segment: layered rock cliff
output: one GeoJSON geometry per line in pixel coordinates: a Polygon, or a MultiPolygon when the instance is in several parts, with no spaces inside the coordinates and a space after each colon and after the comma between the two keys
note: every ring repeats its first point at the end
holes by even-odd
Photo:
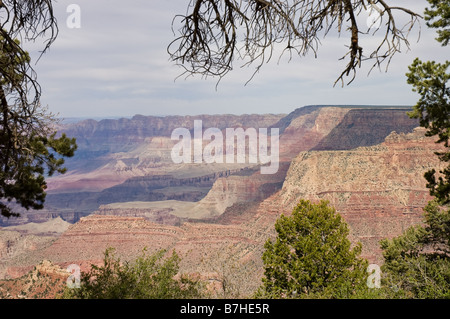
{"type": "MultiPolygon", "coordinates": [[[[327,199],[348,222],[353,243],[359,242],[363,243],[363,254],[370,262],[381,263],[378,241],[382,238],[397,236],[407,227],[421,222],[422,210],[429,198],[422,172],[432,167],[437,168],[440,164],[433,152],[440,148],[432,138],[424,137],[424,130],[418,129],[408,134],[391,133],[382,144],[343,151],[312,151],[302,152],[292,161],[281,190],[259,202],[235,204],[226,208],[224,214],[210,223],[183,222],[178,226],[158,224],[142,217],[97,215],[86,216],[72,226],[49,247],[35,252],[33,260],[44,257],[59,264],[99,262],[105,249],[114,246],[121,257],[128,259],[136,257],[145,246],[151,251],[162,249],[175,249],[182,258],[181,268],[183,272],[199,273],[221,280],[225,279],[239,287],[242,294],[249,293],[259,286],[263,271],[261,257],[265,241],[275,235],[274,223],[281,214],[289,214],[300,198],[314,200],[327,199]]],[[[23,261],[23,274],[32,266],[23,261]]],[[[224,182],[219,179],[213,189],[224,182]]],[[[21,270],[16,267],[14,271],[19,276],[21,270]]]]}
{"type": "MultiPolygon", "coordinates": [[[[289,214],[300,198],[315,200],[327,199],[350,225],[352,242],[362,241],[364,256],[373,262],[380,262],[379,239],[397,235],[409,226],[420,222],[423,208],[429,198],[423,174],[428,168],[440,166],[434,152],[440,147],[430,138],[426,138],[420,129],[412,131],[418,121],[407,118],[405,109],[326,107],[312,106],[299,109],[284,118],[273,117],[271,126],[280,128],[280,170],[274,175],[261,175],[258,168],[233,167],[233,173],[206,178],[224,170],[224,166],[189,165],[164,167],[164,177],[151,175],[130,175],[121,182],[89,194],[95,194],[95,201],[83,200],[76,192],[58,194],[61,206],[75,202],[78,206],[96,203],[95,214],[82,218],[62,235],[27,253],[27,258],[11,256],[7,264],[10,274],[23,274],[40,259],[50,259],[58,264],[99,262],[106,247],[115,247],[124,258],[134,258],[143,247],[154,249],[176,249],[182,258],[182,271],[208,273],[214,272],[216,276],[223,276],[224,269],[234,269],[233,280],[242,285],[242,291],[249,292],[259,285],[262,272],[261,254],[266,239],[275,235],[273,224],[281,213],[289,214]],[[196,189],[204,195],[196,201],[179,201],[183,193],[192,192],[196,189]],[[99,208],[101,194],[108,194],[109,201],[99,208]],[[150,204],[144,200],[156,200],[150,204]]],[[[145,157],[134,156],[144,152],[145,148],[142,144],[135,153],[115,153],[114,160],[121,173],[134,174],[145,165],[145,157]]],[[[170,147],[161,138],[161,160],[170,147]]],[[[98,171],[107,172],[112,166],[112,162],[98,171]]],[[[119,123],[104,125],[104,130],[111,125],[114,131],[119,123]]],[[[98,136],[93,127],[88,136],[98,136]]],[[[219,123],[213,122],[207,125],[220,127],[219,123]]],[[[135,131],[144,136],[144,128],[135,131]]],[[[152,145],[158,150],[157,144],[152,137],[152,145]]],[[[76,181],[75,173],[68,181],[76,181]]],[[[181,127],[188,122],[177,122],[181,127]]]]}
{"type": "Polygon", "coordinates": [[[210,208],[215,212],[198,214],[204,216],[216,216],[235,203],[262,200],[281,187],[291,160],[300,152],[315,149],[350,149],[360,146],[374,145],[382,141],[391,131],[410,132],[417,124],[417,120],[408,119],[405,108],[399,109],[375,107],[332,107],[308,106],[296,110],[287,116],[272,115],[258,116],[254,115],[234,116],[229,115],[188,117],[169,117],[165,118],[137,116],[127,120],[107,120],[98,122],[86,121],[67,127],[67,133],[81,134],[80,146],[82,150],[99,143],[110,152],[111,136],[118,134],[116,142],[126,148],[132,144],[134,148],[127,152],[119,152],[111,153],[108,164],[89,173],[76,173],[50,181],[50,193],[47,199],[47,205],[57,210],[70,210],[86,213],[96,211],[100,205],[118,202],[178,200],[195,202],[200,201],[199,211],[210,208]],[[225,163],[199,164],[174,164],[169,154],[174,142],[169,140],[172,130],[178,127],[185,127],[192,130],[195,119],[203,120],[203,129],[214,127],[224,130],[228,127],[259,128],[276,128],[280,129],[279,170],[268,179],[263,180],[257,170],[248,163],[238,164],[225,163]],[[231,172],[225,176],[239,174],[246,167],[248,177],[236,178],[231,177],[230,181],[219,180],[216,186],[212,187],[215,180],[226,172],[231,172]],[[245,189],[254,182],[256,192],[245,191],[241,194],[230,195],[234,190],[245,189]],[[236,185],[232,190],[219,185],[221,183],[227,185],[236,185]],[[71,186],[71,192],[61,192],[71,186]],[[134,137],[123,140],[127,134],[134,137]],[[237,185],[242,179],[242,186],[237,185]],[[223,194],[217,193],[221,189],[223,194]]]}
{"type": "Polygon", "coordinates": [[[439,167],[441,164],[434,152],[442,149],[439,144],[434,143],[435,139],[425,137],[423,129],[416,129],[413,133],[407,134],[392,133],[379,145],[344,151],[312,151],[300,153],[292,162],[280,195],[283,206],[289,209],[293,208],[300,198],[315,200],[325,199],[329,201],[351,226],[353,239],[363,243],[365,257],[372,258],[379,257],[380,248],[378,243],[380,239],[398,235],[408,227],[422,221],[423,208],[430,199],[423,173],[430,169],[439,167]]]}

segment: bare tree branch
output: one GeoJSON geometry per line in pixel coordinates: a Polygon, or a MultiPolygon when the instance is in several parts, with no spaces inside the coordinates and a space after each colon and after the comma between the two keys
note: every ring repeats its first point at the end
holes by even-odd
{"type": "MultiPolygon", "coordinates": [[[[177,15],[171,24],[176,38],[169,44],[167,49],[172,61],[181,66],[184,70],[181,76],[198,74],[204,77],[216,77],[220,79],[233,69],[233,61],[242,60],[244,66],[256,65],[255,74],[267,62],[271,59],[276,46],[280,44],[285,46],[282,54],[289,53],[291,59],[293,54],[303,56],[311,52],[316,56],[320,43],[320,38],[326,36],[332,29],[340,33],[348,33],[350,39],[347,53],[340,59],[349,61],[335,83],[344,81],[344,77],[351,77],[349,84],[355,79],[357,69],[364,60],[375,60],[373,67],[379,66],[386,61],[388,66],[393,56],[400,51],[401,44],[409,48],[407,37],[409,33],[421,17],[410,9],[396,6],[389,6],[385,0],[238,0],[190,0],[186,15],[177,15]],[[358,24],[357,15],[369,8],[375,8],[387,21],[384,26],[386,31],[378,47],[372,52],[365,54],[361,42],[361,35],[369,35],[368,31],[364,32],[358,24]],[[395,11],[410,17],[410,22],[401,28],[396,27],[395,11]],[[175,25],[181,26],[175,31],[175,25]]],[[[379,26],[373,33],[381,29],[379,26]]]]}

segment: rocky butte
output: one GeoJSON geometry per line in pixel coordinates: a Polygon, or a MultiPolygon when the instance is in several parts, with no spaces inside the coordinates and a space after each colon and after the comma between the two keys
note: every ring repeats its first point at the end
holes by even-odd
{"type": "MultiPolygon", "coordinates": [[[[439,147],[432,138],[425,137],[416,120],[408,119],[406,107],[350,106],[306,106],[286,115],[174,117],[161,118],[138,116],[131,119],[80,122],[66,127],[67,135],[79,138],[81,153],[69,163],[70,174],[50,180],[48,212],[62,218],[78,213],[78,218],[66,218],[72,224],[61,234],[46,239],[25,254],[12,251],[22,249],[22,244],[9,250],[9,257],[0,259],[3,277],[17,277],[32,269],[40,260],[47,259],[58,265],[79,264],[82,268],[101,261],[105,248],[114,247],[123,259],[135,258],[145,246],[151,251],[161,249],[176,250],[182,259],[181,271],[200,274],[206,280],[217,283],[225,280],[229,283],[228,296],[244,296],[259,286],[262,273],[261,255],[265,241],[275,235],[273,224],[281,214],[289,214],[300,198],[314,200],[327,199],[350,225],[352,243],[363,243],[363,255],[371,262],[380,263],[379,239],[396,236],[409,226],[421,222],[422,209],[430,198],[422,174],[431,167],[437,168],[440,164],[434,153],[439,147]],[[229,165],[225,163],[177,164],[170,161],[170,152],[174,142],[169,139],[173,127],[192,127],[194,119],[202,119],[204,127],[216,127],[224,131],[227,127],[279,128],[280,166],[275,175],[261,175],[258,165],[243,163],[229,165]]],[[[25,242],[31,234],[14,232],[17,242],[25,242]]],[[[30,212],[16,222],[25,223],[40,213],[30,212]]],[[[13,231],[4,226],[0,231],[3,235],[13,231]]],[[[11,225],[13,221],[3,221],[3,226],[11,225]]]]}

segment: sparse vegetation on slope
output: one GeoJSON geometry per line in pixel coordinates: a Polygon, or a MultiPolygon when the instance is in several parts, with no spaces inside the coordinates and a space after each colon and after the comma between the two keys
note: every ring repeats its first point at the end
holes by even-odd
{"type": "Polygon", "coordinates": [[[105,252],[102,266],[92,265],[91,271],[85,272],[81,272],[81,280],[79,288],[67,288],[63,294],[63,298],[97,299],[172,299],[195,298],[201,296],[201,286],[199,282],[186,276],[182,275],[176,278],[179,268],[179,258],[174,250],[170,257],[164,258],[166,251],[161,250],[153,254],[147,254],[144,249],[142,255],[132,262],[127,262],[121,263],[120,258],[116,257],[113,249],[107,249],[105,252]]]}

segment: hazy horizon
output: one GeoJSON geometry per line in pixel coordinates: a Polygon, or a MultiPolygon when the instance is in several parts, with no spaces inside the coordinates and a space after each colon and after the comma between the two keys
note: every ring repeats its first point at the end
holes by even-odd
{"type": "Polygon", "coordinates": [[[413,105],[374,105],[342,104],[338,105],[328,104],[314,104],[310,105],[306,105],[294,108],[289,112],[281,113],[268,112],[264,113],[226,113],[228,112],[220,113],[210,113],[188,114],[184,115],[172,114],[141,114],[109,116],[110,115],[88,117],[90,116],[78,116],[66,117],[56,116],[60,119],[65,123],[71,123],[80,121],[85,120],[94,120],[98,121],[106,119],[120,119],[125,118],[130,119],[136,116],[168,117],[171,116],[199,116],[208,115],[212,116],[227,115],[234,115],[238,116],[247,115],[252,115],[256,114],[260,115],[271,114],[276,114],[287,115],[297,109],[305,107],[314,106],[328,107],[359,108],[378,108],[385,109],[390,108],[411,109],[413,105]]]}
{"type": "MultiPolygon", "coordinates": [[[[448,58],[448,48],[442,47],[435,39],[435,30],[427,28],[423,20],[409,35],[410,51],[403,47],[402,51],[395,55],[387,71],[375,69],[368,75],[373,62],[363,62],[354,82],[348,86],[333,85],[348,61],[339,60],[347,51],[348,34],[344,32],[340,36],[334,31],[321,41],[317,58],[312,54],[302,57],[294,56],[291,62],[286,55],[279,62],[277,52],[270,63],[264,65],[251,81],[246,85],[256,66],[241,67],[244,61],[236,61],[234,68],[217,86],[217,78],[202,79],[198,77],[177,78],[183,70],[170,61],[166,48],[175,38],[171,25],[174,15],[186,12],[187,2],[170,2],[161,0],[124,2],[115,0],[77,1],[80,11],[80,28],[69,28],[66,22],[70,15],[67,11],[72,1],[62,0],[54,4],[55,14],[58,20],[59,34],[49,51],[45,53],[34,67],[42,88],[41,102],[52,112],[67,118],[74,117],[125,117],[137,114],[158,114],[162,115],[288,113],[302,105],[321,104],[401,104],[414,105],[420,97],[406,82],[408,67],[416,57],[443,62],[448,58]]],[[[396,5],[405,6],[421,13],[428,4],[426,0],[409,1],[399,0],[396,5]]],[[[362,34],[362,43],[369,51],[382,36],[382,32],[377,32],[375,36],[362,34]]],[[[26,44],[26,48],[35,62],[43,45],[38,42],[26,44]]],[[[364,19],[364,11],[359,18],[364,19]]]]}

